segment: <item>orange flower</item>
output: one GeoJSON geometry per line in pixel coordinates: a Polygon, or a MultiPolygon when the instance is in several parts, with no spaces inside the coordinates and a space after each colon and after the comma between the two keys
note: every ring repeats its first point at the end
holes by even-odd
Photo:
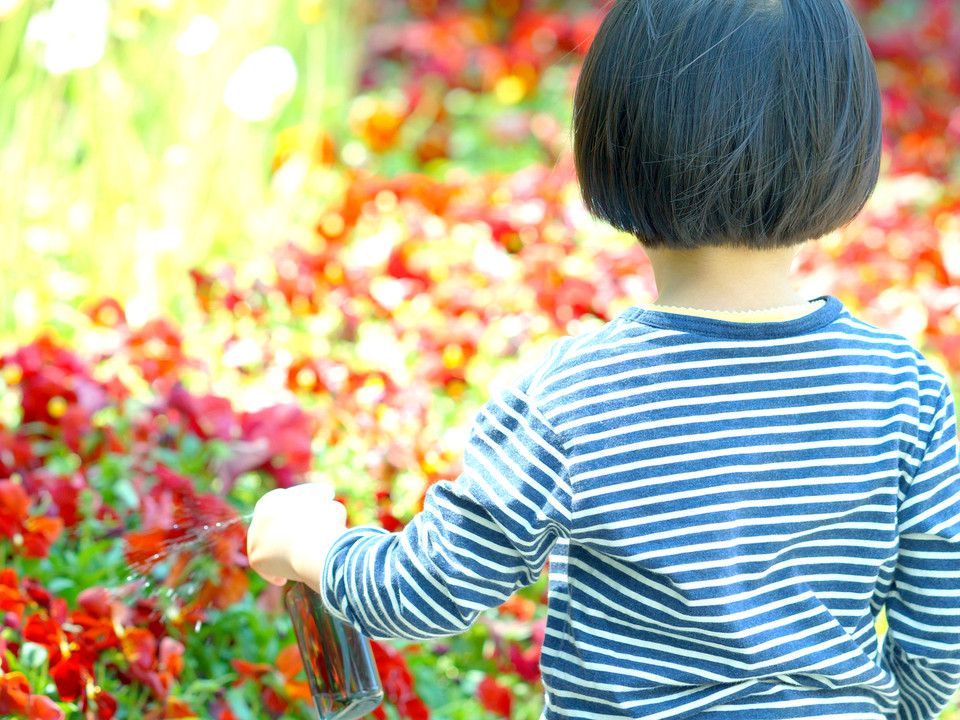
{"type": "Polygon", "coordinates": [[[29,497],[23,485],[9,480],[1,480],[0,485],[0,536],[10,539],[19,553],[28,558],[43,558],[48,554],[50,545],[58,538],[63,528],[63,522],[61,518],[32,517],[28,515],[29,497]]]}
{"type": "Polygon", "coordinates": [[[175,678],[179,677],[183,670],[184,666],[183,654],[185,650],[184,645],[178,641],[170,637],[165,637],[160,640],[159,649],[159,665],[161,669],[167,671],[175,678]]]}
{"type": "Polygon", "coordinates": [[[10,672],[0,676],[0,715],[17,714],[26,714],[29,702],[31,690],[28,680],[22,672],[10,672]]]}
{"type": "Polygon", "coordinates": [[[389,149],[396,143],[400,129],[410,112],[404,103],[368,97],[361,97],[354,102],[349,112],[348,120],[351,131],[363,140],[374,153],[381,153],[389,149]]]}
{"type": "Polygon", "coordinates": [[[102,299],[87,307],[84,311],[96,325],[103,327],[113,328],[126,325],[126,317],[125,312],[121,304],[114,298],[108,297],[102,299]]]}
{"type": "Polygon", "coordinates": [[[174,697],[168,697],[165,705],[164,718],[189,718],[196,717],[196,714],[185,701],[174,697]]]}
{"type": "Polygon", "coordinates": [[[48,555],[50,546],[61,535],[64,525],[62,518],[30,517],[23,522],[23,556],[29,558],[42,558],[48,555]]]}
{"type": "Polygon", "coordinates": [[[148,670],[154,667],[157,647],[156,639],[148,630],[141,628],[129,628],[121,638],[121,649],[130,666],[148,670]]]}
{"type": "Polygon", "coordinates": [[[27,517],[27,512],[29,505],[29,498],[21,483],[15,483],[9,480],[1,480],[0,485],[0,534],[10,539],[21,529],[23,520],[27,517]]]}
{"type": "Polygon", "coordinates": [[[294,679],[302,670],[302,661],[297,644],[292,644],[285,647],[277,656],[275,666],[264,663],[253,663],[237,658],[231,659],[231,665],[240,676],[233,685],[240,685],[252,680],[260,686],[262,699],[266,707],[278,715],[284,713],[290,703],[300,699],[311,704],[312,699],[308,684],[305,680],[294,679]],[[273,686],[279,686],[281,692],[276,691],[273,686]]]}
{"type": "Polygon", "coordinates": [[[501,612],[510,614],[522,621],[528,621],[532,620],[537,606],[535,602],[527,598],[514,594],[504,603],[499,608],[501,612]]]}
{"type": "Polygon", "coordinates": [[[272,161],[272,169],[275,173],[288,159],[298,152],[305,154],[314,164],[325,165],[335,162],[337,156],[335,143],[333,137],[326,130],[319,128],[311,128],[301,125],[284,128],[278,133],[275,143],[275,149],[272,161]]]}
{"type": "Polygon", "coordinates": [[[127,348],[131,364],[139,368],[145,380],[151,384],[159,383],[166,388],[171,387],[176,381],[179,373],[185,368],[196,364],[187,360],[182,351],[182,336],[180,330],[167,320],[162,318],[151,320],[144,324],[142,328],[131,334],[127,341],[127,348]]]}

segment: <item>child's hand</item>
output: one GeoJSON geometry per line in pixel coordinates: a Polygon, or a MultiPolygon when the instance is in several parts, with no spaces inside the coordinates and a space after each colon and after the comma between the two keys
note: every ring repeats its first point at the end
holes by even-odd
{"type": "Polygon", "coordinates": [[[346,513],[344,506],[335,500],[332,486],[321,483],[306,483],[285,489],[276,489],[267,493],[257,502],[247,536],[247,552],[251,568],[273,584],[283,585],[287,579],[302,581],[315,591],[319,590],[320,575],[327,552],[335,540],[345,531],[346,513]]]}

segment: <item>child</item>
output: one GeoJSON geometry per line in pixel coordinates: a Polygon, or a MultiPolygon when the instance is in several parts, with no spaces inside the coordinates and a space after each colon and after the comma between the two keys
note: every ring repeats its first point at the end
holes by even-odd
{"type": "Polygon", "coordinates": [[[655,305],[631,309],[597,331],[558,341],[542,361],[482,407],[474,425],[460,478],[431,487],[423,511],[399,534],[372,527],[344,529],[344,512],[327,487],[308,485],[267,493],[257,505],[247,544],[252,567],[274,581],[301,580],[320,592],[330,611],[375,638],[428,638],[454,634],[537,578],[549,558],[549,611],[541,662],[547,719],[629,718],[931,720],[960,686],[960,477],[954,409],[947,383],[906,340],[858,321],[832,296],[807,302],[791,288],[787,273],[801,244],[845,225],[858,214],[876,186],[880,152],[880,97],[873,61],[859,27],[842,0],[615,0],[585,59],[574,101],[574,151],[584,200],[593,214],[636,236],[648,252],[660,292],[655,305]],[[890,629],[880,641],[874,623],[884,606],[890,629]]]}

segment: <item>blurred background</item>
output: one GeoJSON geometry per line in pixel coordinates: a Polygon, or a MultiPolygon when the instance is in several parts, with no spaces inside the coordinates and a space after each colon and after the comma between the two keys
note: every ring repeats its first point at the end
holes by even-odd
{"type": "MultiPolygon", "coordinates": [[[[603,3],[517,0],[360,0],[348,4],[339,0],[56,0],[1,0],[0,7],[0,322],[2,336],[24,339],[52,320],[72,327],[71,313],[86,297],[111,296],[121,299],[134,318],[144,319],[162,310],[182,318],[190,288],[186,270],[224,257],[238,263],[260,256],[314,219],[319,208],[344,189],[339,170],[362,167],[387,176],[418,169],[441,179],[452,169],[513,171],[532,163],[552,163],[566,150],[571,83],[603,3]]],[[[853,0],[853,5],[873,45],[887,101],[888,175],[911,176],[906,191],[892,191],[896,199],[926,200],[951,190],[956,181],[960,118],[957,114],[957,7],[945,0],[853,0]]],[[[955,255],[955,216],[947,212],[936,228],[955,255]]]]}
{"type": "MultiPolygon", "coordinates": [[[[0,157],[2,169],[0,327],[6,336],[26,337],[52,319],[70,324],[70,309],[94,294],[118,297],[136,318],[162,310],[184,312],[177,299],[188,290],[186,269],[220,258],[242,261],[265,253],[342,186],[317,166],[368,167],[390,175],[430,164],[431,160],[452,155],[451,163],[434,163],[430,169],[438,175],[455,163],[475,170],[548,158],[528,147],[517,156],[486,142],[483,125],[508,112],[500,121],[517,145],[531,128],[511,112],[514,107],[543,108],[553,123],[564,123],[568,76],[555,71],[539,95],[540,75],[558,63],[568,70],[579,55],[573,44],[585,41],[589,25],[561,48],[555,29],[529,27],[523,48],[503,44],[522,2],[495,2],[490,17],[471,16],[483,3],[450,4],[323,0],[219,1],[155,0],[5,0],[0,7],[0,157]]],[[[568,2],[566,13],[585,9],[568,2]]]]}
{"type": "MultiPolygon", "coordinates": [[[[401,529],[417,510],[430,483],[456,476],[469,422],[490,393],[562,335],[589,329],[656,295],[648,263],[636,242],[590,220],[579,199],[570,152],[570,108],[577,72],[606,3],[577,0],[0,0],[0,612],[0,716],[36,718],[214,718],[218,720],[313,717],[295,643],[277,591],[247,570],[242,518],[266,490],[319,478],[334,482],[353,523],[401,529]]],[[[911,338],[958,389],[960,356],[960,9],[954,0],[850,0],[875,56],[885,106],[882,181],[860,218],[804,250],[795,269],[796,286],[808,297],[832,293],[860,317],[911,338]]],[[[546,587],[542,580],[483,617],[467,634],[438,643],[374,645],[388,700],[373,716],[382,720],[537,720],[543,698],[537,663],[544,632],[546,587]]]]}
{"type": "Polygon", "coordinates": [[[0,7],[0,159],[2,169],[0,326],[7,335],[26,336],[54,317],[69,323],[69,310],[87,296],[108,295],[124,299],[136,316],[176,307],[176,297],[185,292],[186,269],[218,257],[244,258],[277,242],[299,215],[298,179],[272,175],[284,153],[319,142],[319,131],[344,138],[347,113],[356,93],[368,19],[363,2],[218,2],[70,0],[53,2],[5,0],[0,7]],[[284,128],[302,134],[293,141],[278,135],[284,128]]]}

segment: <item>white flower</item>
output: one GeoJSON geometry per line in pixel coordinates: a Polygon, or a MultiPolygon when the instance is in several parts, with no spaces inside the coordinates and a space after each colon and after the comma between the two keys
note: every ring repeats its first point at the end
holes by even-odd
{"type": "Polygon", "coordinates": [[[30,19],[25,37],[45,46],[43,62],[48,71],[54,74],[62,74],[95,65],[103,57],[106,47],[109,11],[107,0],[56,0],[50,10],[39,12],[30,19]]]}
{"type": "Polygon", "coordinates": [[[219,37],[219,27],[215,19],[207,15],[200,14],[194,17],[177,39],[176,48],[184,56],[198,56],[208,52],[219,37]]]}
{"type": "Polygon", "coordinates": [[[0,21],[4,20],[12,16],[20,7],[23,4],[24,0],[0,0],[0,21]]]}
{"type": "Polygon", "coordinates": [[[291,97],[297,84],[298,72],[294,59],[286,49],[278,46],[268,46],[255,51],[246,57],[227,82],[223,98],[226,105],[236,114],[247,121],[254,122],[265,120],[277,114],[291,97]]]}

